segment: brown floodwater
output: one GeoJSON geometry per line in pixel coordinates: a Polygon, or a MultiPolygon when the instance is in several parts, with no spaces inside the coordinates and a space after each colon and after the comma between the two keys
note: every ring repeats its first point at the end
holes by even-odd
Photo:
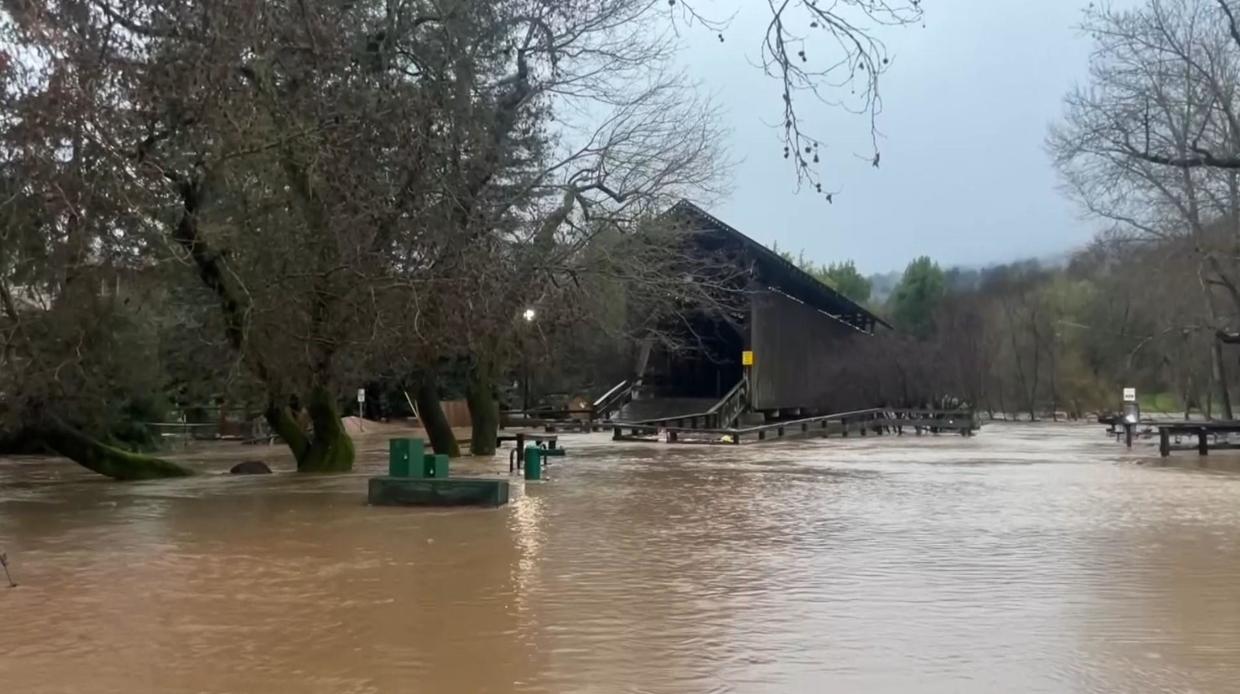
{"type": "MultiPolygon", "coordinates": [[[[358,474],[342,476],[199,477],[180,481],[120,484],[91,478],[66,463],[34,459],[0,462],[0,551],[7,551],[17,588],[0,590],[0,692],[245,692],[881,692],[1234,692],[1240,689],[1240,472],[1220,454],[1201,467],[1195,454],[1178,454],[1179,467],[1161,465],[1147,445],[1129,454],[1094,426],[990,425],[978,437],[832,439],[740,447],[699,447],[610,443],[603,434],[565,436],[572,456],[552,464],[549,482],[514,485],[515,502],[499,510],[421,510],[370,508],[365,503],[365,476],[384,468],[383,439],[370,435],[358,474]]],[[[254,451],[216,446],[196,463],[216,473],[254,451]]],[[[506,472],[506,459],[457,465],[457,471],[506,472]]]]}

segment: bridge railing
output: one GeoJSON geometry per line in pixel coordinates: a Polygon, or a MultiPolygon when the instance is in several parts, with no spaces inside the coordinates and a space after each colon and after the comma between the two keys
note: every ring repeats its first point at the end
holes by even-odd
{"type": "Polygon", "coordinates": [[[635,383],[629,380],[624,380],[610,389],[592,403],[592,409],[595,417],[608,418],[612,412],[621,409],[631,398],[635,383]]]}
{"type": "Polygon", "coordinates": [[[744,442],[763,441],[795,436],[829,436],[834,433],[847,437],[854,432],[864,435],[868,433],[902,433],[907,427],[919,434],[926,430],[933,433],[952,432],[970,436],[981,425],[973,410],[938,410],[869,408],[860,410],[776,422],[746,427],[725,427],[709,428],[661,425],[657,423],[613,423],[613,439],[646,439],[653,435],[665,434],[668,442],[740,444],[744,442]]]}

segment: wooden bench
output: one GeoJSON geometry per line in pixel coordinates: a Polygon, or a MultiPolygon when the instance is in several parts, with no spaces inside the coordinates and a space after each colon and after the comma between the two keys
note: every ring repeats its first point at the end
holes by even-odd
{"type": "Polygon", "coordinates": [[[558,434],[543,434],[531,432],[519,432],[514,434],[506,434],[497,436],[496,443],[497,448],[509,441],[515,442],[515,448],[510,454],[510,472],[521,469],[526,441],[537,444],[545,444],[547,449],[554,451],[558,449],[558,434]]]}

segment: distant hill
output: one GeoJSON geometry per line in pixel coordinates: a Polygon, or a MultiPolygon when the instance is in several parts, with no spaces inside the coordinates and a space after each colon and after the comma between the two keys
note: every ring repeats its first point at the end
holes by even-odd
{"type": "MultiPolygon", "coordinates": [[[[1010,265],[1026,265],[1047,269],[1058,269],[1067,266],[1075,251],[1066,251],[1061,253],[1009,262],[994,262],[983,265],[960,265],[945,268],[948,289],[962,291],[975,289],[987,271],[1010,265]]],[[[871,300],[872,305],[881,305],[886,302],[902,278],[903,270],[894,270],[889,272],[872,274],[868,278],[872,285],[871,300]]]]}

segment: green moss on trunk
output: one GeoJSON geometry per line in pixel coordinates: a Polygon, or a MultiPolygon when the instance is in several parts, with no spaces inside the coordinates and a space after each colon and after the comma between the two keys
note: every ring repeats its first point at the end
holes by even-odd
{"type": "Polygon", "coordinates": [[[265,418],[272,431],[282,439],[294,455],[295,460],[300,461],[306,455],[310,442],[298,422],[296,417],[289,407],[277,404],[274,400],[269,403],[265,413],[265,418]]]}
{"type": "Polygon", "coordinates": [[[107,445],[64,423],[56,423],[41,433],[41,438],[52,450],[97,473],[117,480],[128,481],[184,477],[195,474],[192,470],[173,462],[156,457],[133,453],[107,445]]]}
{"type": "Polygon", "coordinates": [[[313,436],[303,455],[297,459],[299,472],[347,472],[352,470],[355,454],[355,450],[351,438],[343,426],[335,399],[326,388],[318,387],[311,392],[307,408],[310,415],[313,429],[313,436]]]}
{"type": "Polygon", "coordinates": [[[460,457],[460,449],[451,426],[443,411],[436,379],[433,374],[425,373],[419,379],[418,386],[415,392],[415,399],[421,424],[426,431],[432,447],[436,453],[449,455],[451,457],[460,457]]]}
{"type": "Polygon", "coordinates": [[[470,442],[470,451],[472,455],[483,456],[495,455],[496,450],[496,442],[499,426],[499,405],[495,396],[494,385],[486,368],[471,368],[466,391],[466,399],[471,418],[472,432],[470,442]]]}

